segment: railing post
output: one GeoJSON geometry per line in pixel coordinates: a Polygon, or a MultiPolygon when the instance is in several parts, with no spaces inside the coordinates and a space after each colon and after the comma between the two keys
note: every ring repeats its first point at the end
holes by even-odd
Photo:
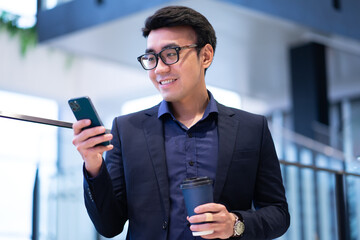
{"type": "Polygon", "coordinates": [[[343,173],[338,173],[336,174],[335,175],[335,180],[336,202],[337,219],[338,233],[338,239],[341,240],[350,240],[349,218],[347,206],[347,201],[345,187],[345,177],[343,173]]]}
{"type": "Polygon", "coordinates": [[[35,177],[33,192],[33,197],[32,216],[32,229],[31,240],[38,240],[39,238],[39,167],[37,166],[35,177]]]}

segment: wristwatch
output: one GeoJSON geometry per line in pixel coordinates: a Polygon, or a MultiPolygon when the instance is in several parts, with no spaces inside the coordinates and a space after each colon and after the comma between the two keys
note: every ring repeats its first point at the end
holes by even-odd
{"type": "Polygon", "coordinates": [[[244,220],[239,218],[238,214],[233,213],[233,214],[235,217],[234,232],[232,237],[239,237],[243,235],[241,234],[243,234],[245,230],[245,226],[243,221],[244,220]]]}

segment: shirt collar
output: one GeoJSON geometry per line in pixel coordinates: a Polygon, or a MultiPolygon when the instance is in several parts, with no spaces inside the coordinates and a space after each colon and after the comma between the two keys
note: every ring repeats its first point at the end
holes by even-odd
{"type": "MultiPolygon", "coordinates": [[[[212,113],[218,113],[218,110],[216,102],[211,92],[208,89],[209,102],[206,108],[203,116],[201,120],[205,119],[206,118],[212,113]]],[[[158,112],[158,118],[160,118],[164,115],[169,114],[174,120],[175,118],[171,112],[170,109],[170,104],[164,100],[161,101],[158,112]]]]}

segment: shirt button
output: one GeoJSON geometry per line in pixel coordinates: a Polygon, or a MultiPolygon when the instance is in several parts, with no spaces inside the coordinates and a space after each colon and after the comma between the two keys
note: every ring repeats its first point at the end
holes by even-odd
{"type": "Polygon", "coordinates": [[[163,224],[162,228],[165,229],[167,228],[167,221],[164,221],[163,224]]]}
{"type": "Polygon", "coordinates": [[[191,133],[187,133],[188,137],[191,138],[192,138],[192,134],[191,133]]]}
{"type": "Polygon", "coordinates": [[[194,162],[193,161],[189,161],[189,165],[192,166],[194,166],[194,162]]]}

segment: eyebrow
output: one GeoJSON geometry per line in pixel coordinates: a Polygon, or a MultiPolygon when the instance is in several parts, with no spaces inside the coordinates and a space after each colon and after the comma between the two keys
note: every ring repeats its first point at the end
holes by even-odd
{"type": "MultiPolygon", "coordinates": [[[[161,50],[172,47],[178,47],[179,45],[175,43],[172,43],[168,44],[162,47],[161,50]]],[[[146,48],[145,53],[155,53],[154,49],[150,48],[148,49],[147,50],[146,48]]]]}

